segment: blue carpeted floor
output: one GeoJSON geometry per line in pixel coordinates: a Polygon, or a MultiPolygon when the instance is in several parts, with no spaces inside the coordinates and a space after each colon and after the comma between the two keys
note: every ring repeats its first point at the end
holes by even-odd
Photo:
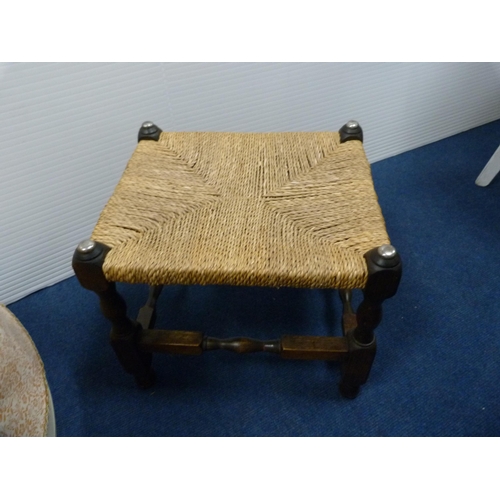
{"type": "MultiPolygon", "coordinates": [[[[107,341],[109,326],[100,314],[96,296],[81,288],[74,277],[10,305],[30,333],[44,361],[56,411],[58,436],[500,436],[500,259],[500,177],[487,188],[475,187],[474,180],[500,143],[500,120],[373,165],[373,176],[390,236],[404,258],[404,274],[398,295],[386,303],[384,320],[378,330],[378,353],[369,381],[356,400],[345,400],[338,395],[339,367],[319,361],[287,361],[266,353],[241,356],[228,352],[210,352],[198,357],[155,356],[154,363],[159,379],[154,389],[143,392],[135,388],[133,380],[121,370],[107,341]]],[[[158,328],[203,330],[207,335],[273,338],[285,333],[323,335],[340,332],[340,302],[335,292],[291,289],[253,289],[222,287],[170,287],[161,294],[158,328]]],[[[119,286],[133,316],[148,295],[145,286],[119,286]]]]}

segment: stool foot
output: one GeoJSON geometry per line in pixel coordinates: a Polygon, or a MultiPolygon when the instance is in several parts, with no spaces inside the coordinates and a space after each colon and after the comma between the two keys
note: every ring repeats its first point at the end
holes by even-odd
{"type": "Polygon", "coordinates": [[[156,375],[155,371],[151,368],[147,374],[139,376],[135,375],[135,379],[137,386],[141,389],[148,389],[155,385],[156,381],[156,375]]]}
{"type": "Polygon", "coordinates": [[[354,399],[358,394],[361,385],[365,384],[368,378],[376,353],[376,341],[374,337],[369,344],[360,344],[355,340],[354,335],[355,330],[348,332],[347,337],[349,348],[349,353],[347,359],[342,363],[341,368],[342,375],[339,388],[342,395],[347,398],[354,399]]]}
{"type": "Polygon", "coordinates": [[[360,388],[359,386],[354,386],[344,383],[341,382],[339,385],[339,391],[341,395],[345,398],[350,399],[354,399],[358,396],[360,388]]]}
{"type": "Polygon", "coordinates": [[[134,327],[129,333],[122,332],[117,334],[116,329],[112,330],[110,337],[110,342],[120,363],[126,372],[133,375],[139,387],[147,388],[154,384],[151,366],[152,358],[152,353],[141,352],[138,347],[138,339],[141,329],[140,325],[135,322],[134,327]]]}

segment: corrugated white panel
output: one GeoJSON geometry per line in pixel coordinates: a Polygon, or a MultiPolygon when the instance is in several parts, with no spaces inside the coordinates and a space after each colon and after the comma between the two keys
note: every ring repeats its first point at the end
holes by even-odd
{"type": "Polygon", "coordinates": [[[173,129],[195,130],[266,131],[336,130],[351,118],[359,120],[365,132],[365,146],[369,159],[374,162],[500,118],[500,63],[247,63],[189,64],[177,63],[164,65],[172,120],[169,126],[173,129]]]}
{"type": "Polygon", "coordinates": [[[0,186],[0,301],[8,303],[72,275],[71,258],[76,244],[90,234],[100,212],[115,186],[137,141],[137,133],[143,120],[151,119],[161,123],[169,120],[162,66],[158,64],[27,64],[0,64],[0,167],[2,174],[0,186]]]}
{"type": "Polygon", "coordinates": [[[0,188],[0,301],[10,302],[71,275],[70,260],[76,244],[90,233],[102,208],[113,190],[136,143],[136,134],[142,121],[149,118],[166,130],[268,131],[336,130],[351,117],[359,120],[365,131],[365,145],[369,159],[373,162],[500,118],[500,63],[250,63],[30,64],[0,64],[0,166],[2,173],[0,188]]]}

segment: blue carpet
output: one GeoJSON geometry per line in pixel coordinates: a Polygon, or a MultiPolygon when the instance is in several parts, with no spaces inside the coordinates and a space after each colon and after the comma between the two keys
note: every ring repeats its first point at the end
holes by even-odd
{"type": "MultiPolygon", "coordinates": [[[[496,260],[500,246],[500,178],[486,188],[478,188],[473,182],[500,143],[500,121],[495,122],[372,165],[374,180],[391,238],[403,257],[404,271],[399,293],[385,305],[383,322],[378,330],[378,354],[369,380],[356,400],[343,400],[338,393],[339,365],[316,361],[289,361],[264,353],[241,356],[220,350],[197,357],[155,356],[153,363],[158,375],[158,385],[146,392],[136,389],[131,377],[122,372],[107,341],[109,325],[100,315],[97,298],[72,278],[13,303],[10,307],[29,331],[43,359],[54,400],[59,436],[500,436],[500,281],[500,262],[496,260]]],[[[203,330],[207,335],[273,338],[285,333],[319,335],[340,334],[340,302],[335,292],[294,289],[270,289],[223,287],[168,287],[161,295],[157,328],[203,330]]],[[[148,293],[142,286],[118,285],[134,317],[148,293]]]]}

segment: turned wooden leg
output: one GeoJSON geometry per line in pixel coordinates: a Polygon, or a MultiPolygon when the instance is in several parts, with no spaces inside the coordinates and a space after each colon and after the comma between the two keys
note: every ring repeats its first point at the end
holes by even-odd
{"type": "MultiPolygon", "coordinates": [[[[364,256],[367,262],[368,270],[368,278],[366,286],[363,292],[364,298],[356,313],[357,326],[344,333],[348,340],[349,353],[346,359],[342,364],[342,376],[340,384],[340,392],[344,397],[353,398],[357,396],[360,386],[366,382],[376,353],[376,343],[374,331],[381,321],[382,317],[382,305],[383,301],[395,295],[399,284],[402,272],[402,266],[400,256],[392,245],[384,245],[367,252],[364,256]]],[[[345,293],[340,295],[345,299],[345,293]]]]}
{"type": "Polygon", "coordinates": [[[162,284],[157,286],[150,286],[148,299],[146,303],[139,311],[137,319],[143,330],[149,329],[154,327],[157,318],[156,309],[156,304],[159,297],[163,288],[162,284]]]}
{"type": "Polygon", "coordinates": [[[138,337],[141,330],[141,325],[127,317],[127,307],[125,301],[117,292],[115,283],[108,281],[105,277],[102,268],[106,254],[111,249],[102,243],[87,240],[80,243],[75,251],[72,264],[76,275],[81,285],[97,294],[100,300],[100,305],[102,313],[112,324],[110,339],[111,344],[120,362],[125,370],[134,376],[137,383],[141,388],[147,388],[153,385],[155,378],[151,365],[152,357],[151,353],[140,352],[137,346],[138,337]]]}
{"type": "Polygon", "coordinates": [[[348,332],[353,329],[357,326],[356,314],[352,306],[352,290],[346,289],[340,289],[339,292],[343,307],[343,311],[341,320],[341,324],[343,335],[347,336],[348,332]]]}

